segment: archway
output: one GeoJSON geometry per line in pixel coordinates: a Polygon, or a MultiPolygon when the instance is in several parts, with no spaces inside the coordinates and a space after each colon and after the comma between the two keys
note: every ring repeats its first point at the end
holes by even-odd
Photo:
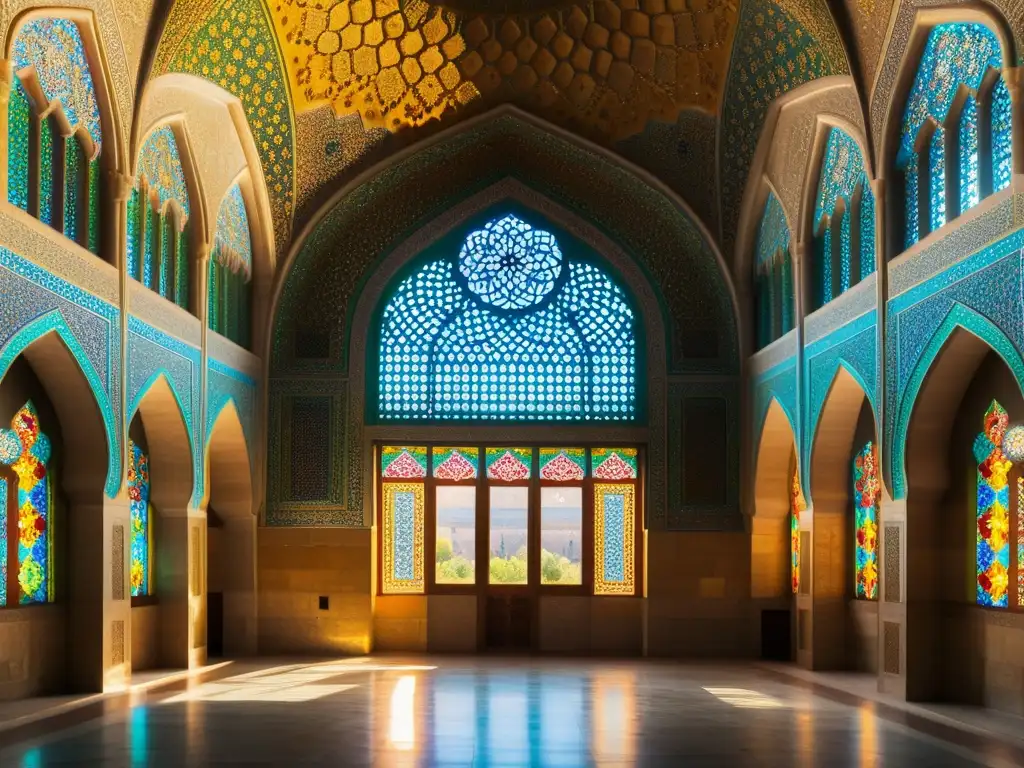
{"type": "Polygon", "coordinates": [[[815,669],[854,669],[873,672],[877,670],[878,625],[878,528],[881,493],[877,432],[871,403],[862,385],[846,367],[840,363],[825,400],[813,435],[810,469],[810,503],[803,528],[810,531],[810,560],[810,599],[805,648],[799,653],[800,664],[815,669]]]}
{"type": "Polygon", "coordinates": [[[21,674],[0,685],[0,699],[70,691],[99,692],[122,681],[126,673],[125,623],[129,618],[125,576],[124,541],[127,519],[124,508],[105,496],[108,449],[106,424],[90,383],[59,331],[48,331],[27,345],[3,372],[0,381],[0,424],[19,436],[12,442],[8,433],[4,441],[8,496],[0,501],[7,505],[7,532],[9,573],[5,622],[0,623],[0,660],[21,674]],[[19,578],[28,563],[9,534],[17,529],[25,509],[20,496],[24,491],[32,500],[32,524],[39,534],[40,551],[32,556],[40,578],[32,580],[35,590],[19,578]],[[39,466],[31,479],[11,465],[28,450],[32,451],[39,466]],[[32,433],[19,432],[34,423],[32,433]],[[48,437],[50,451],[40,447],[48,437]],[[37,496],[41,484],[46,484],[45,492],[37,496]]]}
{"type": "Polygon", "coordinates": [[[1024,711],[1024,698],[1010,682],[1013,660],[999,654],[997,648],[1010,647],[1024,623],[1019,588],[1018,562],[1020,498],[1018,483],[1021,467],[1008,460],[1000,437],[1008,426],[1024,421],[1024,403],[1019,382],[1004,357],[971,332],[959,326],[951,332],[927,372],[911,413],[904,456],[906,465],[905,555],[900,565],[904,609],[894,617],[894,633],[898,632],[898,674],[891,687],[902,689],[909,700],[942,700],[984,705],[1019,713],[1024,711]],[[983,596],[987,568],[980,564],[983,546],[1003,550],[997,556],[1005,565],[997,585],[983,596]],[[1002,545],[992,545],[993,526],[983,520],[983,493],[996,494],[1005,526],[996,522],[1002,545]],[[1002,465],[998,479],[988,474],[996,464],[1002,465]],[[1004,413],[1002,427],[993,418],[990,430],[989,417],[1004,413]]]}
{"type": "Polygon", "coordinates": [[[750,521],[751,543],[751,597],[761,616],[761,657],[776,660],[788,660],[792,658],[794,622],[791,611],[796,582],[793,542],[793,482],[800,482],[797,467],[797,443],[790,418],[777,399],[772,399],[764,419],[757,453],[754,492],[754,512],[750,521]]]}
{"type": "Polygon", "coordinates": [[[202,661],[194,658],[195,617],[202,611],[188,588],[189,563],[188,532],[190,524],[201,525],[201,515],[189,507],[194,482],[191,442],[180,404],[165,374],[157,377],[145,391],[129,426],[129,442],[126,448],[129,469],[128,482],[131,515],[130,564],[132,603],[132,670],[137,671],[153,667],[186,668],[202,661]]]}
{"type": "Polygon", "coordinates": [[[196,562],[191,577],[191,594],[206,596],[206,608],[200,620],[201,632],[197,629],[196,639],[205,638],[208,656],[255,654],[257,643],[256,608],[256,536],[257,518],[254,514],[250,457],[240,419],[233,401],[228,401],[217,416],[209,436],[206,451],[206,492],[203,507],[206,512],[206,527],[193,526],[189,534],[191,557],[196,562]]]}

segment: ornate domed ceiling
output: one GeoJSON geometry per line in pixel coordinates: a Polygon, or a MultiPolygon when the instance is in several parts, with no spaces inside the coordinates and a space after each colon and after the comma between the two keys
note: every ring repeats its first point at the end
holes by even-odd
{"type": "Polygon", "coordinates": [[[764,112],[772,98],[814,77],[850,71],[824,0],[734,0],[452,0],[444,3],[404,0],[179,0],[169,14],[152,74],[174,71],[202,75],[237,95],[245,105],[273,201],[279,248],[287,241],[296,211],[325,187],[382,153],[414,141],[428,131],[501,103],[513,103],[545,119],[616,150],[656,174],[683,196],[714,231],[728,222],[737,206],[764,112]]]}

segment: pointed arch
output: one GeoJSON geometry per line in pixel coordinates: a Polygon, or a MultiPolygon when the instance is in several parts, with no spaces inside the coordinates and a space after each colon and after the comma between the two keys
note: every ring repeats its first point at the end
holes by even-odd
{"type": "MultiPolygon", "coordinates": [[[[1024,358],[1004,332],[991,321],[963,304],[955,303],[923,349],[899,397],[892,441],[888,449],[893,497],[899,499],[906,497],[910,468],[906,451],[912,423],[916,432],[926,433],[930,436],[914,442],[932,447],[927,454],[948,443],[950,424],[943,419],[955,410],[982,359],[990,349],[996,352],[1012,372],[1019,386],[1024,380],[1024,358]]],[[[935,458],[945,465],[945,454],[936,454],[935,458]]]]}
{"type": "Polygon", "coordinates": [[[104,490],[112,498],[118,494],[121,482],[120,444],[115,426],[116,421],[111,404],[99,375],[89,361],[84,350],[58,309],[54,310],[30,323],[14,334],[0,350],[0,381],[18,356],[24,354],[46,389],[58,413],[70,453],[81,454],[78,464],[81,471],[75,473],[81,482],[90,483],[92,477],[105,478],[104,490]],[[106,437],[106,467],[102,466],[104,455],[96,450],[94,428],[106,437]],[[96,407],[96,412],[81,407],[90,402],[96,407]]]}
{"type": "Polygon", "coordinates": [[[129,425],[138,416],[142,420],[148,443],[152,482],[150,499],[158,510],[183,508],[192,496],[194,467],[193,454],[193,440],[184,409],[173,382],[173,376],[165,369],[160,369],[153,374],[136,395],[129,412],[129,425]]]}
{"type": "Polygon", "coordinates": [[[248,446],[235,398],[228,397],[219,404],[211,419],[212,427],[209,431],[204,449],[204,489],[200,507],[205,509],[212,500],[218,502],[215,509],[224,517],[240,517],[253,514],[252,503],[253,494],[251,465],[248,446]]]}

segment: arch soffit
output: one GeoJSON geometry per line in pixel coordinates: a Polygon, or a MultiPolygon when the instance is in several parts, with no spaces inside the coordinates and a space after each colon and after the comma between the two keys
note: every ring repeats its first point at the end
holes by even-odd
{"type": "Polygon", "coordinates": [[[212,456],[216,449],[222,447],[227,449],[228,453],[241,456],[241,461],[231,461],[230,465],[240,468],[237,472],[244,472],[245,478],[235,477],[227,478],[230,483],[247,488],[251,498],[253,477],[250,450],[235,399],[229,396],[220,403],[210,422],[212,426],[207,433],[203,450],[202,495],[198,505],[199,509],[206,510],[211,497],[213,472],[210,465],[212,456]]]}
{"type": "Polygon", "coordinates": [[[787,514],[791,509],[788,492],[792,477],[792,463],[795,459],[798,477],[802,477],[798,444],[791,416],[779,400],[773,397],[765,410],[764,418],[755,443],[756,454],[754,458],[754,496],[751,508],[755,517],[775,518],[781,514],[787,514]],[[778,491],[783,484],[787,489],[787,496],[780,498],[778,491]]]}
{"type": "MultiPolygon", "coordinates": [[[[837,397],[856,399],[856,406],[843,413],[837,413],[836,417],[841,419],[850,426],[852,439],[864,400],[868,402],[872,416],[872,423],[876,440],[879,433],[877,416],[873,399],[869,394],[870,390],[858,372],[844,360],[840,359],[837,363],[827,393],[817,411],[810,414],[811,421],[807,435],[808,452],[804,463],[805,471],[802,478],[808,503],[813,503],[814,473],[816,465],[839,468],[845,473],[847,460],[853,456],[826,456],[820,461],[815,461],[815,451],[826,448],[820,441],[819,428],[827,412],[830,416],[837,405],[837,397]]],[[[851,444],[845,448],[847,454],[853,449],[851,444]]]]}
{"type": "MultiPolygon", "coordinates": [[[[129,129],[125,116],[130,112],[130,105],[123,105],[118,102],[116,91],[111,75],[107,52],[114,48],[104,44],[102,31],[93,10],[85,7],[70,7],[56,5],[29,9],[16,16],[7,28],[3,49],[4,57],[10,60],[15,39],[22,26],[36,19],[51,18],[62,18],[74,21],[77,25],[83,42],[99,108],[104,147],[110,149],[108,169],[116,173],[125,173],[129,164],[126,155],[126,139],[129,129]]],[[[60,112],[62,128],[70,128],[62,108],[60,112]]],[[[121,43],[119,30],[117,44],[121,43]]],[[[130,92],[123,95],[130,98],[130,92]]]]}
{"type": "Polygon", "coordinates": [[[171,501],[180,490],[180,498],[174,501],[186,502],[193,493],[195,479],[194,444],[193,435],[173,381],[173,377],[169,371],[162,369],[153,373],[138,393],[129,411],[128,426],[138,416],[142,419],[149,447],[150,460],[154,462],[162,462],[158,471],[168,470],[172,485],[169,489],[164,481],[153,491],[167,501],[171,501]]]}
{"type": "Polygon", "coordinates": [[[154,390],[166,388],[173,398],[177,414],[188,437],[190,456],[194,447],[195,439],[192,428],[186,416],[186,412],[180,397],[177,384],[172,373],[164,367],[153,372],[137,393],[130,404],[127,422],[129,425],[141,411],[144,402],[154,394],[154,390]]]}
{"type": "MultiPolygon", "coordinates": [[[[793,416],[777,396],[773,395],[761,415],[756,431],[756,445],[758,450],[756,460],[759,465],[762,454],[766,449],[773,452],[788,446],[795,450],[798,444],[797,437],[797,431],[793,416]],[[788,438],[783,439],[783,427],[788,428],[788,438]]],[[[797,452],[797,462],[799,467],[799,452],[797,452]]]]}
{"type": "MultiPolygon", "coordinates": [[[[120,488],[121,466],[118,437],[114,425],[113,410],[98,374],[88,360],[82,347],[59,310],[53,310],[25,326],[15,333],[0,350],[0,383],[6,375],[15,359],[27,351],[49,334],[54,334],[60,340],[85,380],[95,403],[105,433],[108,456],[105,489],[107,496],[115,498],[120,488]]],[[[59,403],[53,403],[60,414],[59,403]]],[[[51,400],[56,401],[56,397],[51,396],[51,400]]]]}
{"type": "MultiPolygon", "coordinates": [[[[771,102],[761,132],[751,166],[740,212],[735,252],[731,261],[737,285],[746,285],[744,276],[752,273],[752,258],[766,195],[762,181],[749,184],[749,180],[767,179],[778,197],[789,222],[792,242],[797,242],[800,222],[800,208],[812,165],[808,145],[814,139],[817,119],[836,120],[845,125],[855,126],[848,116],[839,115],[848,93],[853,93],[857,118],[864,120],[860,105],[856,98],[856,85],[851,75],[834,75],[813,80],[789,91],[771,102]],[[790,158],[795,153],[807,155],[807,160],[802,165],[798,164],[794,179],[780,179],[772,169],[773,161],[780,156],[790,158]],[[806,129],[800,125],[806,121],[806,129]],[[795,194],[788,193],[794,187],[795,194]]],[[[857,128],[850,136],[863,136],[863,129],[857,128]]],[[[787,160],[786,167],[792,169],[793,163],[787,160]]]]}
{"type": "Polygon", "coordinates": [[[819,114],[815,121],[814,132],[808,156],[808,168],[802,188],[799,229],[803,241],[810,242],[817,224],[814,215],[829,136],[832,128],[838,128],[848,135],[856,144],[860,152],[865,173],[869,183],[875,178],[871,172],[871,156],[862,130],[844,118],[831,114],[819,114]]]}
{"type": "MultiPolygon", "coordinates": [[[[960,4],[947,6],[915,9],[909,34],[898,57],[899,62],[893,84],[887,94],[877,94],[883,98],[884,110],[880,134],[874,145],[876,169],[888,169],[898,146],[903,117],[903,109],[917,72],[917,68],[929,34],[934,27],[940,24],[960,23],[977,23],[988,27],[996,36],[1001,46],[1004,68],[1015,66],[1016,58],[1015,46],[1009,25],[997,10],[990,6],[960,4]]],[[[896,57],[896,52],[889,49],[894,42],[899,43],[899,38],[892,35],[890,29],[890,35],[882,51],[882,61],[896,57]]],[[[872,90],[873,97],[884,68],[880,65],[876,71],[876,81],[872,90]]]]}
{"type": "Polygon", "coordinates": [[[497,124],[509,135],[524,133],[543,134],[598,156],[601,160],[634,177],[656,194],[666,198],[672,205],[697,231],[705,248],[713,256],[730,301],[741,349],[743,332],[736,288],[726,261],[709,229],[681,197],[653,175],[601,146],[548,122],[507,102],[402,149],[369,168],[342,186],[321,205],[294,237],[282,264],[276,273],[267,320],[269,327],[264,358],[269,367],[272,356],[273,332],[289,278],[307,242],[332,211],[357,190],[373,181],[389,169],[399,166],[421,152],[497,124]]]}
{"type": "MultiPolygon", "coordinates": [[[[988,319],[966,306],[956,302],[922,350],[902,393],[898,395],[898,405],[892,443],[889,447],[893,494],[894,498],[901,499],[906,495],[907,485],[905,451],[913,416],[924,381],[943,349],[958,330],[966,331],[981,340],[987,347],[996,352],[1012,373],[1017,383],[1024,393],[1024,358],[1004,332],[988,319]]],[[[964,386],[968,385],[975,373],[974,369],[961,372],[964,386]]]]}
{"type": "MultiPolygon", "coordinates": [[[[515,179],[506,178],[466,199],[411,235],[376,264],[371,277],[363,284],[351,316],[352,320],[346,331],[349,335],[349,374],[350,386],[354,392],[362,392],[365,386],[368,331],[378,308],[388,295],[387,291],[403,268],[434,243],[475,215],[503,201],[514,201],[550,219],[593,249],[611,266],[636,303],[634,308],[642,319],[647,369],[646,384],[652,395],[654,382],[663,381],[667,374],[667,358],[658,351],[665,336],[665,325],[656,291],[642,269],[622,248],[591,224],[515,179]]],[[[649,400],[649,422],[657,420],[658,398],[651,396],[649,400]]]]}

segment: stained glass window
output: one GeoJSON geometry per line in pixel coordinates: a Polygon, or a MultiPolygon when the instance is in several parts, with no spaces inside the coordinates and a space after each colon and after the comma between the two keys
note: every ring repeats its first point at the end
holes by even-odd
{"type": "Polygon", "coordinates": [[[979,203],[980,197],[978,130],[978,114],[977,103],[973,96],[968,95],[961,110],[959,130],[960,208],[961,214],[979,203]]]}
{"type": "Polygon", "coordinates": [[[820,297],[819,305],[823,306],[835,298],[833,294],[833,260],[832,255],[833,251],[832,232],[831,226],[826,225],[824,232],[817,238],[818,251],[816,255],[819,268],[819,283],[817,287],[817,292],[820,297]]]}
{"type": "Polygon", "coordinates": [[[985,413],[982,430],[975,439],[973,450],[977,466],[977,603],[983,606],[1007,607],[1008,601],[1010,543],[1010,503],[1008,477],[1013,465],[1001,450],[1009,419],[1007,412],[994,400],[985,413]]]}
{"type": "Polygon", "coordinates": [[[29,208],[30,145],[29,140],[32,109],[30,100],[19,79],[15,77],[11,88],[8,107],[8,202],[26,212],[29,208]]]}
{"type": "MultiPolygon", "coordinates": [[[[994,32],[980,23],[951,23],[936,25],[929,34],[905,108],[896,166],[905,173],[907,191],[905,240],[908,248],[917,242],[920,235],[916,209],[912,201],[916,200],[916,142],[926,122],[931,119],[938,125],[944,125],[960,84],[976,95],[986,74],[992,68],[1001,69],[1003,57],[999,41],[994,32]]],[[[934,137],[928,151],[930,232],[945,224],[945,165],[940,148],[941,142],[934,137]]]]}
{"type": "Polygon", "coordinates": [[[383,486],[383,577],[382,592],[387,593],[421,593],[424,589],[424,484],[420,482],[385,482],[383,486]]]}
{"type": "Polygon", "coordinates": [[[64,199],[63,206],[65,236],[74,241],[81,243],[83,238],[82,226],[84,222],[81,218],[85,202],[82,195],[87,192],[87,175],[88,162],[83,148],[77,136],[73,135],[65,139],[64,199]]]}
{"type": "Polygon", "coordinates": [[[131,593],[133,597],[150,594],[152,517],[150,502],[150,481],[149,458],[140,446],[129,439],[128,489],[130,505],[131,529],[131,567],[130,571],[131,593]]]}
{"type": "Polygon", "coordinates": [[[384,446],[381,451],[381,467],[382,477],[386,479],[416,479],[426,477],[427,462],[426,457],[427,451],[426,447],[412,447],[384,446]]]}
{"type": "Polygon", "coordinates": [[[540,479],[549,481],[568,482],[583,480],[586,475],[586,461],[584,448],[540,448],[540,479]]]}
{"type": "Polygon", "coordinates": [[[791,576],[792,590],[795,595],[799,591],[800,561],[801,557],[800,536],[800,521],[801,515],[806,508],[806,504],[802,489],[799,473],[794,469],[790,491],[790,506],[791,576]]]}
{"type": "Polygon", "coordinates": [[[792,270],[792,259],[788,248],[783,255],[781,267],[781,318],[783,335],[794,328],[794,290],[792,270]]]}
{"type": "Polygon", "coordinates": [[[485,453],[486,461],[486,475],[488,479],[509,482],[527,480],[531,477],[532,455],[532,448],[487,448],[485,453]]]}
{"type": "Polygon", "coordinates": [[[851,272],[852,268],[851,259],[852,250],[851,217],[850,211],[844,209],[840,223],[840,279],[839,294],[846,291],[853,285],[851,272]]]}
{"type": "Polygon", "coordinates": [[[174,269],[175,281],[174,291],[175,295],[175,304],[187,310],[189,306],[189,281],[188,238],[188,224],[177,235],[175,239],[174,269]]]}
{"type": "Polygon", "coordinates": [[[878,581],[878,512],[881,488],[879,479],[877,453],[873,442],[868,442],[856,455],[853,462],[853,472],[855,524],[855,583],[856,597],[872,600],[877,599],[878,581]]]}
{"type": "Polygon", "coordinates": [[[101,190],[102,186],[102,174],[99,160],[95,158],[88,163],[88,203],[87,207],[88,223],[88,229],[87,248],[95,255],[99,255],[100,249],[100,233],[101,219],[100,212],[102,204],[101,190]]]}
{"type": "Polygon", "coordinates": [[[39,220],[47,224],[53,224],[54,183],[54,142],[61,140],[55,129],[53,117],[42,119],[39,130],[40,159],[39,172],[39,188],[38,192],[39,208],[39,220]]]}
{"type": "Polygon", "coordinates": [[[435,479],[454,481],[461,481],[474,479],[478,476],[479,466],[479,449],[473,448],[434,447],[432,451],[432,475],[435,479]]]}
{"type": "Polygon", "coordinates": [[[158,282],[159,292],[163,297],[173,298],[172,288],[173,270],[176,259],[175,235],[173,217],[165,214],[162,218],[160,253],[158,260],[158,282]]]}
{"type": "Polygon", "coordinates": [[[155,291],[156,266],[159,250],[159,214],[150,206],[148,196],[146,196],[146,203],[144,207],[144,219],[143,239],[144,245],[142,271],[142,282],[148,288],[155,291]]]}
{"type": "MultiPolygon", "coordinates": [[[[17,480],[17,527],[19,533],[17,547],[19,604],[43,603],[52,600],[52,543],[51,518],[52,496],[49,466],[51,455],[51,442],[41,430],[37,413],[32,403],[28,401],[14,416],[10,429],[0,430],[0,463],[11,468],[17,480]]],[[[0,530],[0,534],[6,535],[10,527],[0,530]]],[[[9,590],[6,599],[11,597],[9,590]]]]}
{"type": "Polygon", "coordinates": [[[8,507],[15,508],[10,502],[10,494],[15,483],[9,483],[6,475],[0,474],[0,606],[5,606],[7,602],[8,556],[7,539],[9,527],[8,507]]]}
{"type": "Polygon", "coordinates": [[[859,238],[860,260],[860,278],[863,279],[874,273],[876,256],[875,250],[876,246],[875,237],[875,204],[873,194],[869,184],[864,184],[860,199],[860,225],[859,238]]]}
{"type": "Polygon", "coordinates": [[[613,481],[630,480],[637,479],[638,473],[638,456],[636,448],[593,448],[591,452],[591,472],[594,479],[613,481]]]}
{"type": "Polygon", "coordinates": [[[599,267],[564,256],[553,236],[510,214],[493,220],[469,235],[460,253],[435,259],[401,282],[383,312],[379,345],[378,414],[384,421],[417,418],[448,420],[475,419],[526,420],[633,420],[636,416],[636,361],[634,316],[620,288],[599,267]]]}
{"type": "Polygon", "coordinates": [[[920,178],[918,157],[916,153],[907,160],[904,169],[905,203],[905,224],[904,243],[906,250],[912,247],[920,240],[920,178]]]}
{"type": "Polygon", "coordinates": [[[769,192],[759,227],[755,251],[755,282],[758,287],[759,308],[757,318],[757,335],[759,348],[764,347],[792,328],[792,322],[787,323],[785,318],[791,318],[793,313],[791,291],[787,291],[783,276],[791,270],[789,249],[790,233],[782,206],[773,192],[769,192]],[[779,318],[779,328],[775,327],[775,318],[779,318]]]}
{"type": "Polygon", "coordinates": [[[937,126],[929,141],[930,187],[929,207],[930,213],[930,231],[935,231],[946,224],[946,192],[945,131],[937,126]]]}
{"type": "Polygon", "coordinates": [[[992,169],[993,191],[1000,191],[1008,186],[1012,172],[1012,108],[1009,91],[1001,76],[993,87],[990,101],[992,169]]]}
{"type": "Polygon", "coordinates": [[[599,595],[606,594],[632,594],[634,590],[634,538],[635,490],[633,484],[618,484],[594,483],[594,521],[595,555],[594,593],[599,595]]]}
{"type": "Polygon", "coordinates": [[[210,285],[210,311],[207,322],[211,329],[242,346],[249,346],[251,318],[249,314],[252,268],[251,235],[243,195],[236,183],[226,194],[219,208],[215,239],[210,261],[211,278],[210,285]]]}

